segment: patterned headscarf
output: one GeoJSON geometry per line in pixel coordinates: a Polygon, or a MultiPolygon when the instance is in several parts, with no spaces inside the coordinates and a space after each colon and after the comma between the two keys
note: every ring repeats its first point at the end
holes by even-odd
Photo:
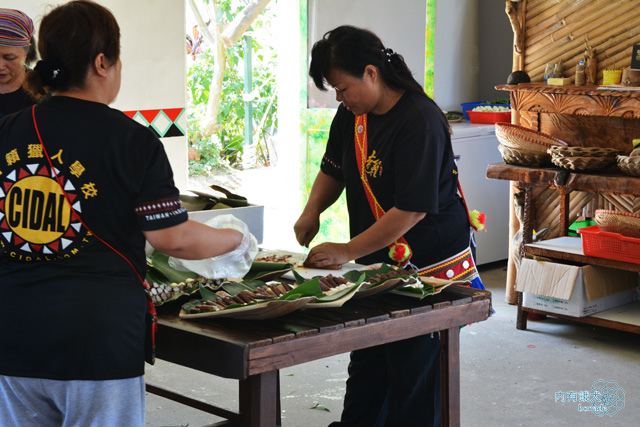
{"type": "Polygon", "coordinates": [[[26,47],[30,45],[30,41],[34,32],[34,27],[33,22],[27,15],[20,11],[12,9],[0,9],[0,45],[16,47],[26,47]]]}

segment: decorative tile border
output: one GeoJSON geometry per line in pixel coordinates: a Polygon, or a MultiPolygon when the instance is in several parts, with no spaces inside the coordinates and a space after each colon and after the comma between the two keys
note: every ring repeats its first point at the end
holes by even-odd
{"type": "Polygon", "coordinates": [[[185,112],[185,108],[171,108],[167,109],[139,110],[123,111],[127,116],[144,126],[148,127],[153,131],[161,138],[178,137],[187,135],[185,131],[178,122],[185,112]]]}

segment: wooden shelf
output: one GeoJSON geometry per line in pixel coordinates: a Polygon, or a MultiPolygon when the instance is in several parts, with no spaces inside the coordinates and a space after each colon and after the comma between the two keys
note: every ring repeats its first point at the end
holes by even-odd
{"type": "Polygon", "coordinates": [[[550,316],[586,324],[624,331],[633,333],[640,334],[640,300],[636,302],[598,313],[589,316],[581,317],[576,317],[553,313],[522,307],[522,311],[526,313],[532,313],[550,316]]]}
{"type": "Polygon", "coordinates": [[[561,86],[552,86],[545,83],[524,83],[516,85],[505,85],[495,86],[499,90],[510,91],[512,108],[521,112],[526,111],[540,113],[551,113],[584,116],[597,116],[631,118],[640,119],[640,91],[631,91],[607,89],[601,86],[577,86],[573,85],[561,86]]]}
{"type": "Polygon", "coordinates": [[[589,173],[573,172],[557,167],[550,167],[542,168],[508,165],[504,163],[489,164],[486,173],[487,178],[515,181],[537,186],[552,187],[556,188],[565,187],[567,191],[602,192],[608,192],[617,194],[640,195],[640,177],[635,177],[624,175],[615,169],[600,173],[589,173]]]}
{"type": "Polygon", "coordinates": [[[534,256],[538,256],[576,263],[583,264],[588,264],[636,272],[640,272],[640,264],[631,263],[584,255],[580,237],[563,237],[559,239],[553,239],[537,243],[524,245],[524,254],[534,256]],[[561,239],[575,239],[578,245],[571,245],[571,247],[554,247],[554,241],[558,241],[561,239]]]}

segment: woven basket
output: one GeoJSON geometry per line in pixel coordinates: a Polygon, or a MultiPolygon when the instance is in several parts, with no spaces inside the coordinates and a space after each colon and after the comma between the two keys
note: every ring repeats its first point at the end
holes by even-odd
{"type": "Polygon", "coordinates": [[[638,156],[639,158],[640,156],[640,147],[636,148],[634,148],[629,155],[629,156],[634,157],[638,156]]]}
{"type": "Polygon", "coordinates": [[[593,147],[578,147],[556,146],[548,149],[549,154],[554,157],[611,157],[615,158],[621,152],[618,150],[613,148],[593,147]]]}
{"type": "Polygon", "coordinates": [[[551,160],[554,165],[573,171],[594,171],[603,169],[616,163],[616,157],[556,157],[552,156],[551,160]]]}
{"type": "Polygon", "coordinates": [[[506,164],[524,166],[540,167],[545,166],[551,166],[551,157],[547,154],[534,151],[529,151],[522,149],[518,149],[507,147],[503,145],[499,145],[498,147],[503,159],[506,164]]]}
{"type": "Polygon", "coordinates": [[[547,149],[553,146],[567,146],[567,143],[555,137],[520,126],[507,123],[495,123],[495,131],[496,135],[501,144],[509,148],[524,149],[530,152],[535,151],[541,153],[546,153],[547,149]]]}
{"type": "Polygon", "coordinates": [[[622,70],[603,70],[603,85],[615,85],[620,83],[621,81],[622,74],[622,70]]]}
{"type": "Polygon", "coordinates": [[[608,210],[597,209],[595,212],[595,220],[600,230],[610,232],[618,233],[629,237],[640,238],[640,215],[632,213],[608,210]]]}
{"type": "Polygon", "coordinates": [[[627,156],[620,156],[620,154],[617,158],[617,164],[619,169],[624,173],[628,175],[635,176],[640,176],[640,156],[633,156],[635,157],[627,156]]]}

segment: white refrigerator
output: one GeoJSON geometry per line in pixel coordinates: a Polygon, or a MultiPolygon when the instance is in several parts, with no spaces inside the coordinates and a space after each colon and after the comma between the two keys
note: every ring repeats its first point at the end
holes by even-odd
{"type": "Polygon", "coordinates": [[[486,214],[486,231],[474,233],[477,246],[475,262],[479,265],[507,259],[509,242],[509,182],[501,180],[491,180],[486,178],[486,171],[489,164],[503,162],[497,147],[499,143],[495,135],[494,124],[476,124],[466,121],[459,123],[452,123],[452,140],[453,150],[458,167],[460,181],[469,210],[477,210],[486,214]]]}

